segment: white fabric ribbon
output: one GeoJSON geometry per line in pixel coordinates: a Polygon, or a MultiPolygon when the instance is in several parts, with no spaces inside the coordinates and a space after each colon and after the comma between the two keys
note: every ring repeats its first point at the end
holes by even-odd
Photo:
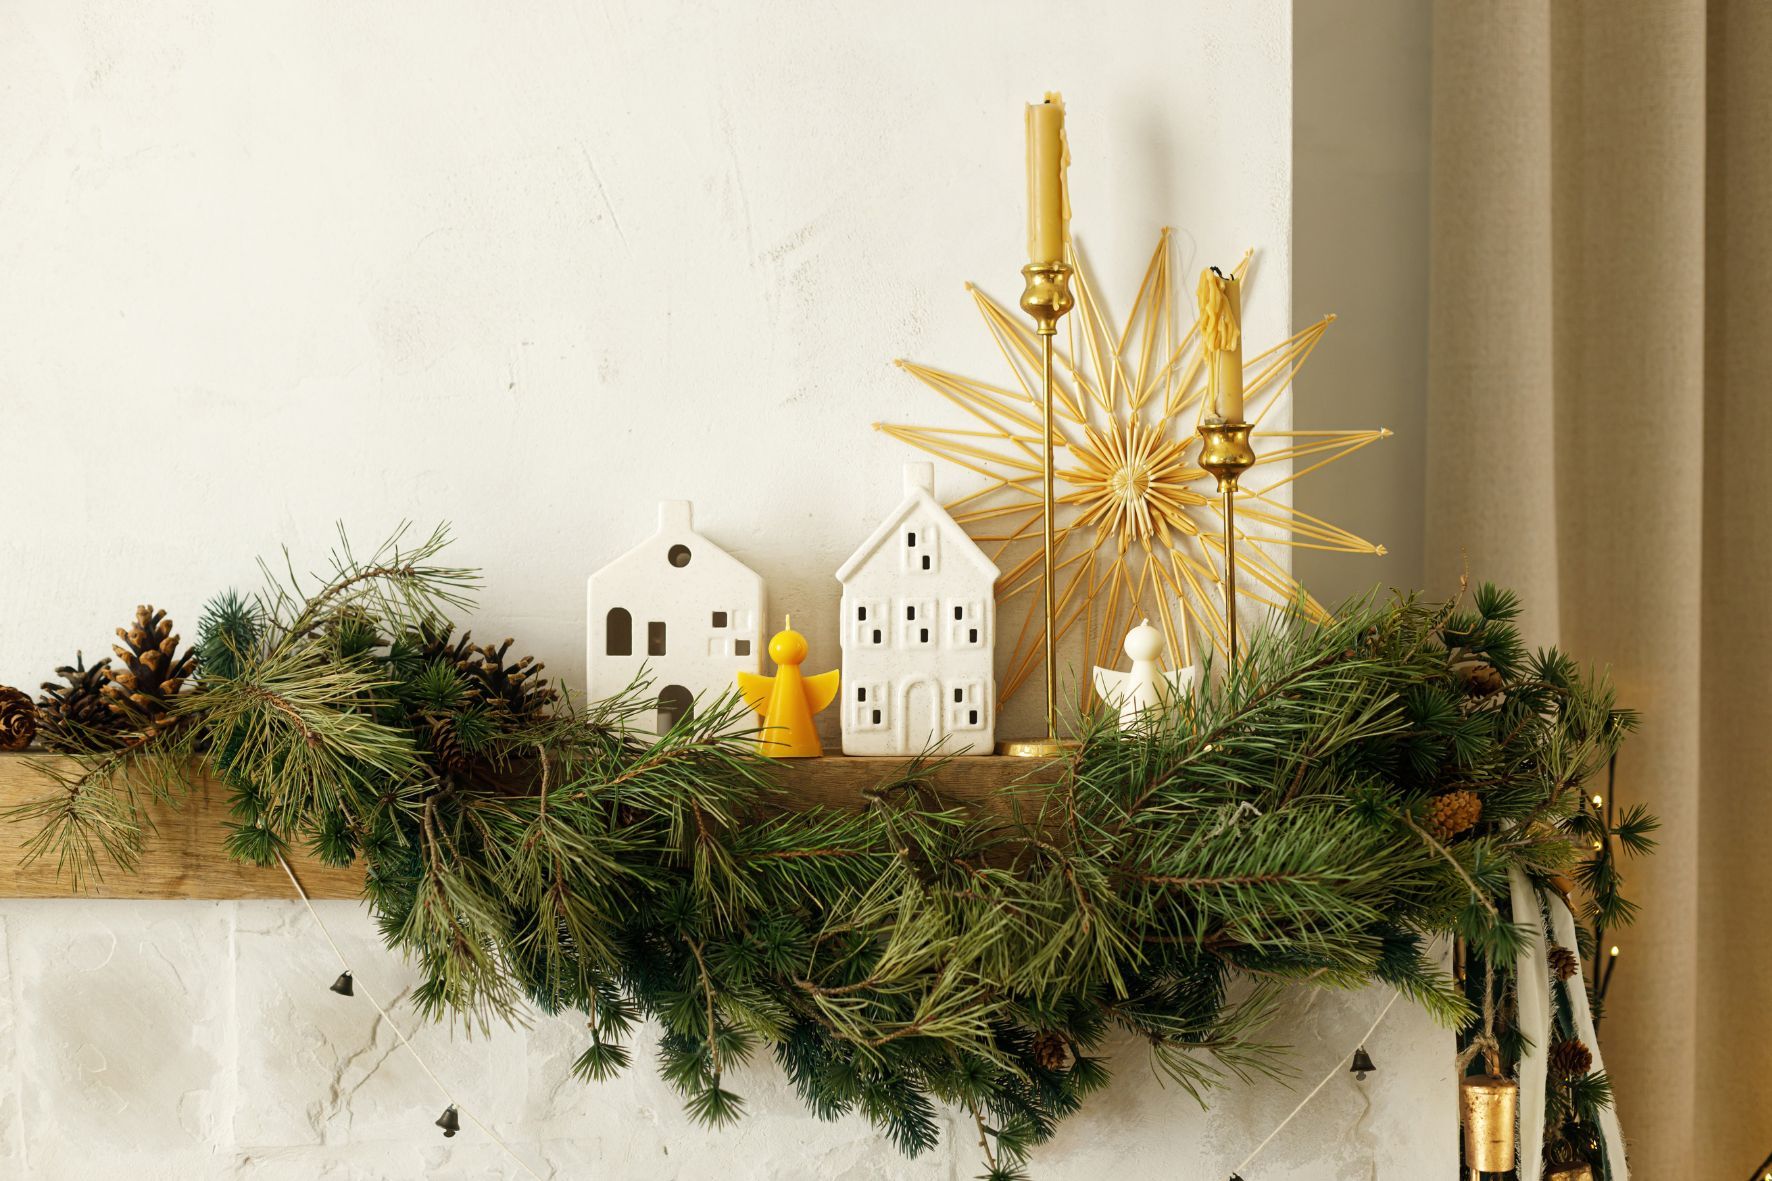
{"type": "MultiPolygon", "coordinates": [[[[1587,991],[1578,961],[1577,973],[1563,983],[1570,1006],[1576,1035],[1592,1052],[1594,1070],[1603,1071],[1604,1066],[1588,1002],[1587,991]]],[[[1619,1118],[1614,1107],[1606,1106],[1599,1114],[1600,1129],[1605,1148],[1612,1181],[1629,1181],[1629,1174],[1619,1118]]],[[[1553,937],[1559,945],[1574,951],[1579,947],[1574,916],[1560,897],[1552,896],[1547,899],[1553,937]]]]}
{"type": "Polygon", "coordinates": [[[1528,1043],[1518,1067],[1519,1093],[1517,1175],[1520,1181],[1541,1181],[1549,1042],[1552,1020],[1547,946],[1538,893],[1524,872],[1516,867],[1509,870],[1510,893],[1515,924],[1524,930],[1525,942],[1515,965],[1515,988],[1519,1029],[1528,1043]]]}

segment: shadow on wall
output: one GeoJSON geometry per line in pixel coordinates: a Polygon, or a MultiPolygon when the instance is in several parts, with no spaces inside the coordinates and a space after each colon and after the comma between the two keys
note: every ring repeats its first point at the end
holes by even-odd
{"type": "Polygon", "coordinates": [[[1313,356],[1293,403],[1296,430],[1388,426],[1395,436],[1295,483],[1298,508],[1388,547],[1380,559],[1297,549],[1294,573],[1317,598],[1331,606],[1378,586],[1407,588],[1445,583],[1422,569],[1424,532],[1429,206],[1429,109],[1432,6],[1415,0],[1315,0],[1294,6],[1294,144],[1293,322],[1304,323],[1333,311],[1339,318],[1313,356]]]}

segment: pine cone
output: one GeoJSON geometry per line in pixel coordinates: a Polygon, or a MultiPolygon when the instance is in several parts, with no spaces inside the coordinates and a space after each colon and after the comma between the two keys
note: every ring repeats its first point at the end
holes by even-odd
{"type": "Polygon", "coordinates": [[[470,630],[456,639],[447,624],[427,626],[420,630],[419,658],[426,667],[442,660],[462,678],[466,706],[479,706],[523,723],[538,721],[559,695],[540,674],[545,665],[528,656],[507,664],[507,653],[515,641],[507,637],[499,647],[472,644],[470,630]]]}
{"type": "Polygon", "coordinates": [[[73,753],[111,749],[121,744],[126,725],[124,719],[110,710],[101,691],[110,675],[110,658],[102,659],[89,668],[84,664],[83,653],[77,653],[76,665],[59,667],[56,672],[67,684],[44,682],[41,686],[44,693],[37,702],[38,732],[45,746],[54,752],[73,753]]]}
{"type": "Polygon", "coordinates": [[[452,642],[453,628],[445,623],[428,623],[421,626],[418,631],[420,660],[425,667],[441,660],[466,677],[466,668],[474,651],[470,631],[452,642]]]}
{"type": "Polygon", "coordinates": [[[1051,1031],[1044,1031],[1035,1036],[1032,1047],[1033,1056],[1040,1067],[1046,1070],[1055,1072],[1066,1069],[1070,1063],[1070,1054],[1065,1038],[1059,1033],[1051,1031]]]}
{"type": "Polygon", "coordinates": [[[441,777],[450,778],[463,776],[471,769],[472,759],[461,743],[452,719],[447,717],[430,717],[427,736],[431,764],[441,777]]]}
{"type": "Polygon", "coordinates": [[[1576,953],[1570,949],[1556,944],[1548,950],[1548,962],[1557,979],[1565,982],[1575,976],[1579,969],[1579,959],[1576,953]]]}
{"type": "Polygon", "coordinates": [[[1475,826],[1482,816],[1482,800],[1473,790],[1457,790],[1434,798],[1430,803],[1425,819],[1429,831],[1442,843],[1475,826]]]}
{"type": "Polygon", "coordinates": [[[28,695],[12,687],[0,686],[0,751],[17,751],[28,748],[36,736],[38,726],[35,707],[28,695]]]}
{"type": "Polygon", "coordinates": [[[520,723],[538,722],[557,697],[557,693],[540,674],[544,666],[528,655],[510,664],[506,664],[506,655],[515,641],[507,637],[497,649],[488,644],[469,649],[471,653],[464,665],[458,665],[467,682],[469,703],[482,705],[493,711],[501,711],[520,723]]]}
{"type": "Polygon", "coordinates": [[[1479,698],[1486,697],[1502,692],[1505,687],[1504,679],[1497,669],[1486,663],[1474,663],[1463,667],[1464,689],[1468,695],[1479,698]]]}
{"type": "Polygon", "coordinates": [[[1555,1077],[1567,1080],[1583,1078],[1591,1071],[1593,1058],[1591,1051],[1578,1039],[1570,1038],[1556,1042],[1550,1049],[1548,1060],[1550,1073],[1555,1077]]]}
{"type": "Polygon", "coordinates": [[[138,727],[143,736],[152,736],[171,724],[169,712],[185,680],[195,671],[195,656],[193,652],[178,653],[179,637],[172,632],[172,622],[149,604],[137,607],[134,620],[129,628],[118,628],[116,633],[126,646],[112,646],[122,667],[111,670],[102,690],[112,711],[138,727]]]}

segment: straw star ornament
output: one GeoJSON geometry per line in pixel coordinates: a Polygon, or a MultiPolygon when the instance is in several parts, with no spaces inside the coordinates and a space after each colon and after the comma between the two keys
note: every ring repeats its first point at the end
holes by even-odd
{"type": "MultiPolygon", "coordinates": [[[[1081,628],[1085,662],[1110,666],[1127,629],[1144,616],[1159,622],[1172,661],[1193,664],[1196,645],[1226,646],[1222,509],[1200,464],[1197,428],[1208,386],[1199,314],[1180,328],[1187,293],[1172,274],[1169,229],[1163,231],[1122,329],[1114,332],[1074,250],[1076,306],[1055,359],[1055,630],[1060,643],[1081,628]]],[[[1041,599],[1043,509],[1039,342],[1026,317],[966,285],[1011,373],[1010,384],[996,385],[901,359],[896,363],[975,420],[969,429],[875,423],[876,429],[982,477],[984,485],[947,506],[1004,572],[996,588],[1000,605],[1026,606],[999,692],[1005,702],[1040,670],[1046,627],[1041,599]]],[[[1258,463],[1241,481],[1236,516],[1240,595],[1274,607],[1325,620],[1328,614],[1290,575],[1287,547],[1378,555],[1384,548],[1292,507],[1283,491],[1290,483],[1389,435],[1388,429],[1305,431],[1268,429],[1263,425],[1335,317],[1329,315],[1245,362],[1245,396],[1258,463]]],[[[1246,280],[1252,261],[1247,253],[1234,273],[1246,280]]]]}

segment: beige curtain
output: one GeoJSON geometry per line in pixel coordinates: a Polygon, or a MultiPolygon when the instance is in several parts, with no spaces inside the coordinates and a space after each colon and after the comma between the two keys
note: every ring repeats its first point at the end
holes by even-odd
{"type": "Polygon", "coordinates": [[[1772,4],[1764,0],[1592,2],[1440,0],[1435,8],[1428,570],[1456,572],[1466,551],[1473,575],[1518,587],[1531,605],[1531,636],[1611,667],[1622,702],[1641,710],[1644,724],[1619,761],[1619,802],[1647,801],[1664,820],[1660,853],[1630,871],[1642,918],[1616,938],[1622,950],[1601,1035],[1638,1178],[1743,1181],[1772,1147],[1772,559],[1772,4]]]}

